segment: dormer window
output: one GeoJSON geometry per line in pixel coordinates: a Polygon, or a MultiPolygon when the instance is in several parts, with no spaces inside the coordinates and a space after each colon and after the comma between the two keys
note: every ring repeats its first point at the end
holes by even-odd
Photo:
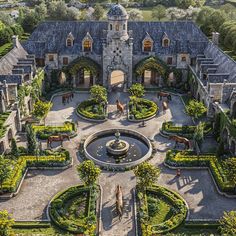
{"type": "Polygon", "coordinates": [[[66,42],[66,46],[68,47],[72,47],[73,46],[74,38],[73,34],[70,32],[67,37],[66,42]]]}
{"type": "Polygon", "coordinates": [[[89,40],[84,40],[83,47],[84,48],[84,52],[91,52],[92,50],[92,42],[89,40]]]}
{"type": "Polygon", "coordinates": [[[49,62],[53,62],[54,60],[54,55],[50,54],[49,56],[48,54],[48,58],[49,62]]]}
{"type": "Polygon", "coordinates": [[[170,40],[166,38],[164,39],[163,40],[163,47],[169,47],[170,41],[170,40]]]}
{"type": "Polygon", "coordinates": [[[113,28],[112,25],[113,24],[110,24],[110,28],[111,32],[113,28]]]}
{"type": "Polygon", "coordinates": [[[143,45],[143,51],[146,52],[151,52],[152,50],[153,44],[151,40],[144,40],[143,45]]]}
{"type": "Polygon", "coordinates": [[[68,47],[72,47],[73,46],[72,39],[67,39],[66,46],[68,47]]]}

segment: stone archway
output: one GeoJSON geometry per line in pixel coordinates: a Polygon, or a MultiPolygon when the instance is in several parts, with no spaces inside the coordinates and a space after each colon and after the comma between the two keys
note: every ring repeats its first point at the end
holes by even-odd
{"type": "Polygon", "coordinates": [[[86,57],[79,57],[70,63],[64,70],[67,75],[72,78],[72,81],[73,87],[81,87],[88,88],[93,85],[96,84],[98,79],[99,79],[101,72],[101,66],[96,62],[90,58],[86,57]]]}
{"type": "Polygon", "coordinates": [[[126,83],[125,78],[125,73],[121,70],[114,70],[110,73],[109,84],[109,88],[110,86],[112,90],[113,89],[118,88],[123,90],[125,86],[126,83]]]}
{"type": "Polygon", "coordinates": [[[11,145],[11,142],[13,138],[13,133],[11,127],[8,131],[7,135],[9,146],[11,145]]]}

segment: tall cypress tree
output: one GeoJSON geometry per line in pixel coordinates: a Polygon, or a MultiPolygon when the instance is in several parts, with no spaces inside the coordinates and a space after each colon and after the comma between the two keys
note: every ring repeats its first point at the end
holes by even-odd
{"type": "Polygon", "coordinates": [[[11,153],[16,159],[19,155],[18,148],[16,142],[17,141],[13,138],[11,141],[11,153]]]}
{"type": "Polygon", "coordinates": [[[35,133],[31,125],[27,125],[26,127],[27,137],[27,142],[28,154],[35,155],[36,155],[37,144],[36,137],[35,133]]]}

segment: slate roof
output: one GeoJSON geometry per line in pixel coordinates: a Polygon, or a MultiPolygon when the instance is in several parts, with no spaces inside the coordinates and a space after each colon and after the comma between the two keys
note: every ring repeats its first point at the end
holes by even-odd
{"type": "MultiPolygon", "coordinates": [[[[52,21],[50,22],[44,22],[40,24],[32,34],[29,39],[24,45],[25,48],[29,54],[35,54],[37,58],[43,58],[46,53],[53,53],[53,52],[66,55],[79,54],[82,50],[82,41],[88,31],[93,39],[93,53],[100,55],[102,55],[102,42],[104,42],[106,35],[105,33],[108,28],[108,22],[94,21],[81,22],[77,21],[52,21]],[[73,47],[66,47],[66,38],[71,32],[75,38],[73,47]]],[[[154,47],[153,49],[157,55],[162,54],[169,55],[184,52],[188,52],[195,56],[198,54],[203,54],[208,42],[207,38],[193,22],[187,21],[182,22],[179,21],[175,22],[128,22],[128,30],[133,32],[129,35],[133,38],[133,45],[134,54],[142,54],[142,42],[147,32],[151,36],[154,41],[154,47]],[[165,32],[171,41],[170,46],[165,48],[162,47],[162,38],[165,32]]]]}
{"type": "Polygon", "coordinates": [[[10,51],[3,57],[0,60],[0,75],[7,75],[11,74],[11,72],[15,64],[16,65],[18,61],[18,60],[22,58],[22,59],[26,58],[27,54],[27,53],[20,43],[19,44],[18,42],[17,47],[15,47],[10,51]]]}

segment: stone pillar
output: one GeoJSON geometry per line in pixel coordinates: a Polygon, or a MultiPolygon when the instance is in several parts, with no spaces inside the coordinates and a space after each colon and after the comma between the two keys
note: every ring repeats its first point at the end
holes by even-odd
{"type": "Polygon", "coordinates": [[[212,40],[213,44],[217,45],[218,47],[219,43],[219,38],[220,34],[217,32],[212,32],[212,40]]]}
{"type": "Polygon", "coordinates": [[[8,87],[8,83],[7,85],[6,80],[4,80],[3,83],[3,90],[5,97],[5,102],[7,106],[9,104],[9,100],[8,87]]]}
{"type": "Polygon", "coordinates": [[[78,73],[79,75],[79,84],[83,84],[84,82],[84,69],[82,69],[84,68],[80,69],[78,73]]]}
{"type": "Polygon", "coordinates": [[[17,128],[16,126],[17,130],[18,131],[22,131],[21,116],[19,105],[19,104],[17,101],[14,105],[14,110],[16,110],[16,114],[17,128]]]}
{"type": "Polygon", "coordinates": [[[2,113],[6,111],[6,108],[4,98],[5,97],[4,94],[3,90],[0,90],[0,113],[2,113]]]}
{"type": "Polygon", "coordinates": [[[76,88],[76,75],[73,75],[72,78],[72,82],[73,88],[76,88]]]}
{"type": "Polygon", "coordinates": [[[91,72],[90,70],[90,85],[94,85],[94,77],[92,73],[91,72]]]}

